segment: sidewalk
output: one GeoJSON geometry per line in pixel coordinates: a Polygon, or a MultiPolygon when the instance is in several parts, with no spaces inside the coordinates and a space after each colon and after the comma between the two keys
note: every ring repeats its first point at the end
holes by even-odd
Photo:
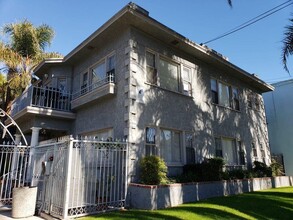
{"type": "MultiPolygon", "coordinates": [[[[12,218],[12,213],[11,209],[4,209],[0,208],[0,220],[14,220],[17,218],[12,218]]],[[[18,218],[18,220],[44,220],[40,217],[36,216],[31,216],[33,217],[22,218],[18,218]]]]}

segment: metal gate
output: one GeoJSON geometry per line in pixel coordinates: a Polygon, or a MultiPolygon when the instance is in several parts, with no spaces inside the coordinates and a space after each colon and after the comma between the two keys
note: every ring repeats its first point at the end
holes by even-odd
{"type": "Polygon", "coordinates": [[[34,159],[33,184],[38,186],[38,194],[37,205],[39,210],[59,218],[64,219],[68,217],[74,217],[86,215],[124,207],[127,183],[127,156],[128,146],[126,142],[109,142],[90,140],[78,140],[70,139],[64,141],[38,146],[31,152],[34,159]]]}
{"type": "Polygon", "coordinates": [[[28,183],[26,176],[28,170],[29,156],[30,148],[26,146],[17,145],[1,144],[0,147],[0,206],[10,206],[12,203],[12,189],[16,187],[26,186],[28,183]]]}

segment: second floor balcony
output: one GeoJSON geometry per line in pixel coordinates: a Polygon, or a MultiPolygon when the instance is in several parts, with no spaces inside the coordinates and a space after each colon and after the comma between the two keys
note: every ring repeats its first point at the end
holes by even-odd
{"type": "Polygon", "coordinates": [[[69,118],[74,119],[72,109],[74,109],[103,97],[114,94],[115,84],[115,73],[114,69],[111,71],[107,72],[105,78],[98,81],[89,85],[90,86],[85,85],[81,86],[80,90],[72,94],[66,91],[51,87],[43,87],[31,86],[24,91],[23,94],[14,100],[11,106],[11,117],[20,117],[24,114],[28,113],[35,114],[52,115],[52,116],[69,118]]]}
{"type": "Polygon", "coordinates": [[[11,108],[11,116],[13,117],[23,111],[29,107],[31,107],[31,110],[42,109],[43,112],[49,111],[53,111],[70,112],[71,110],[70,101],[71,103],[71,94],[65,91],[62,91],[56,88],[48,87],[41,87],[31,86],[23,92],[23,94],[13,101],[11,108]]]}

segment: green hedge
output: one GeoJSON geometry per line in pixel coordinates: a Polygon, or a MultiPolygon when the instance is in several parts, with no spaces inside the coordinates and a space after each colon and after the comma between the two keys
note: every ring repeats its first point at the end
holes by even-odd
{"type": "Polygon", "coordinates": [[[140,164],[140,179],[142,183],[150,185],[166,184],[168,182],[167,173],[167,167],[164,161],[164,160],[157,156],[147,156],[141,159],[140,164]]]}

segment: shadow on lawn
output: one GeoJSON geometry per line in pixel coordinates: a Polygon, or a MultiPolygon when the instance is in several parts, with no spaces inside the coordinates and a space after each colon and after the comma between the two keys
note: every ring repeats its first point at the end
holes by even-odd
{"type": "Polygon", "coordinates": [[[257,219],[292,219],[293,213],[293,193],[277,192],[251,192],[253,193],[244,194],[236,196],[226,197],[221,199],[219,198],[214,198],[211,200],[206,201],[211,204],[215,204],[228,207],[239,211],[257,219]]]}

